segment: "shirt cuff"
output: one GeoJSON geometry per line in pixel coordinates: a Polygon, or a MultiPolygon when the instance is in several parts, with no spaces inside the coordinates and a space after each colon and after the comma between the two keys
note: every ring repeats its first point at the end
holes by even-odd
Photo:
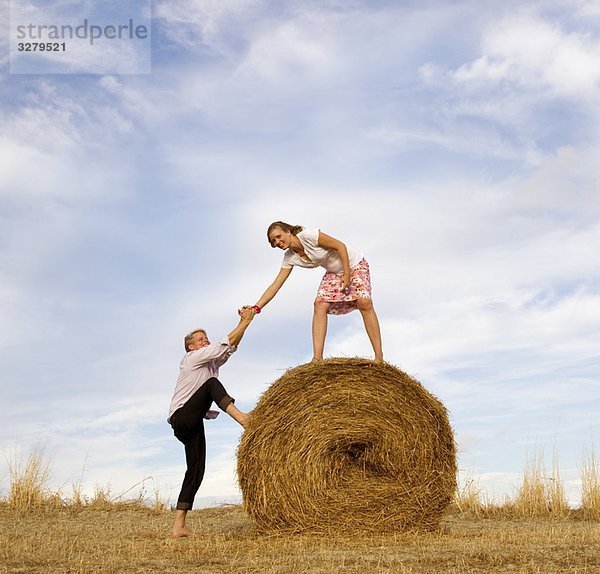
{"type": "Polygon", "coordinates": [[[236,351],[237,349],[237,345],[232,345],[230,344],[228,336],[226,335],[220,342],[220,344],[223,344],[228,346],[232,351],[236,351]]]}

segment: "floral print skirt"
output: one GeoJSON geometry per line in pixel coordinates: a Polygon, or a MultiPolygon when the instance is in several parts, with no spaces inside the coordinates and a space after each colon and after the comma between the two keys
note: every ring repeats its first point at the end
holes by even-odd
{"type": "Polygon", "coordinates": [[[363,258],[358,264],[351,269],[351,281],[350,286],[346,292],[343,291],[343,273],[339,274],[328,272],[322,278],[315,301],[319,301],[331,303],[327,314],[338,315],[343,315],[357,309],[357,300],[361,298],[371,299],[371,287],[370,272],[368,262],[363,258]]]}

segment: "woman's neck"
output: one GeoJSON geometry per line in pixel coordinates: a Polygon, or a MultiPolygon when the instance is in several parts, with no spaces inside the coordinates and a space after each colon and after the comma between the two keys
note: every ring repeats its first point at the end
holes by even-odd
{"type": "Polygon", "coordinates": [[[303,251],[303,247],[299,239],[294,235],[292,235],[290,240],[290,244],[291,248],[295,251],[303,251]]]}

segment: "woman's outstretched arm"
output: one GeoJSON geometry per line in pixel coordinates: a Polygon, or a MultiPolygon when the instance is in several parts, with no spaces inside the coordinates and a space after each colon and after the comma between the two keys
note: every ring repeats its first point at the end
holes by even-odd
{"type": "Polygon", "coordinates": [[[255,305],[262,309],[267,303],[273,299],[281,287],[289,276],[293,268],[284,268],[282,267],[279,272],[275,279],[272,283],[265,291],[258,300],[255,305]]]}

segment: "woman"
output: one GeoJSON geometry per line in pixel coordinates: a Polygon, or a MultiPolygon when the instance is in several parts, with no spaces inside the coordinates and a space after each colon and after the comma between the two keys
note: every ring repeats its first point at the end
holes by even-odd
{"type": "Polygon", "coordinates": [[[314,311],[312,327],[314,361],[322,359],[327,328],[327,314],[342,315],[357,309],[361,312],[366,330],[375,354],[375,361],[379,362],[383,360],[382,346],[379,323],[372,303],[369,266],[361,253],[317,229],[305,229],[301,226],[293,226],[281,221],[271,223],[267,231],[267,238],[273,248],[277,247],[285,251],[281,268],[276,278],[259,299],[253,309],[258,313],[277,293],[289,276],[294,267],[314,268],[320,266],[325,268],[326,272],[321,281],[314,304],[314,311]]]}

